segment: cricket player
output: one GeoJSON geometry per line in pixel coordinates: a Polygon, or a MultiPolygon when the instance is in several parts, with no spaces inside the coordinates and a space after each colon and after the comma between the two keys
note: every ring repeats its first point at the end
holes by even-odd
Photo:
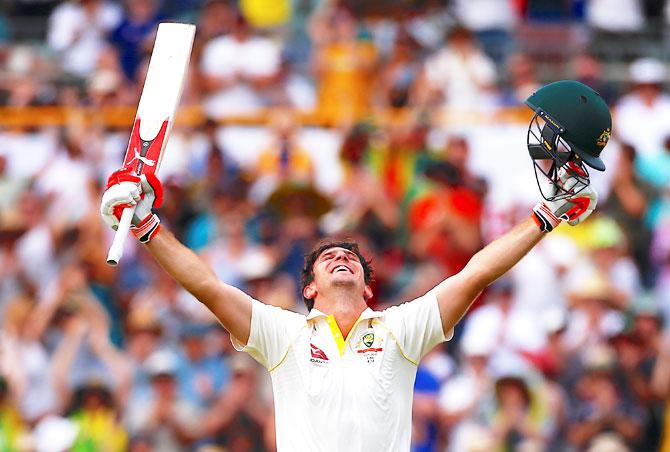
{"type": "Polygon", "coordinates": [[[408,451],[410,447],[413,384],[419,360],[436,345],[451,338],[453,329],[480,292],[512,267],[550,231],[564,221],[574,226],[590,215],[596,205],[597,195],[590,185],[586,165],[601,171],[606,168],[599,156],[611,133],[611,117],[606,104],[596,92],[576,81],[561,81],[545,86],[528,98],[527,103],[535,112],[528,134],[528,146],[543,197],[526,220],[478,252],[461,272],[445,280],[420,298],[380,311],[371,310],[366,303],[372,296],[370,285],[372,270],[355,243],[337,242],[321,246],[307,257],[302,276],[302,294],[310,312],[306,316],[263,304],[236,288],[221,282],[204,262],[166,230],[152,211],[162,200],[161,185],[154,177],[141,179],[123,170],[112,174],[102,200],[101,212],[105,221],[114,228],[122,208],[136,204],[132,231],[165,270],[210,310],[230,333],[235,347],[250,354],[270,372],[274,396],[277,447],[279,451],[408,451]]]}

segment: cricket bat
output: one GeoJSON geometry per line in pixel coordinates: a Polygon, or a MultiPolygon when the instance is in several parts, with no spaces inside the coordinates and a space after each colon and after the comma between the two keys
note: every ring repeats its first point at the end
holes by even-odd
{"type": "MultiPolygon", "coordinates": [[[[124,168],[130,167],[138,176],[158,171],[179,104],[189,62],[196,27],[190,24],[170,23],[161,23],[158,29],[142,93],[139,102],[129,142],[123,163],[124,168]]],[[[135,207],[124,209],[107,258],[107,264],[117,265],[122,256],[124,243],[129,231],[135,207]]]]}

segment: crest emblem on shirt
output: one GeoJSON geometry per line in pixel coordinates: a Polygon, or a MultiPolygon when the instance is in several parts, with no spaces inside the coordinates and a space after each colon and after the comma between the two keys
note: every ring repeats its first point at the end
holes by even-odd
{"type": "Polygon", "coordinates": [[[362,337],[362,341],[363,343],[366,347],[370,347],[373,345],[374,341],[374,334],[373,332],[369,332],[362,337]]]}
{"type": "Polygon", "coordinates": [[[363,355],[363,356],[368,364],[373,364],[376,360],[377,354],[383,350],[382,343],[384,339],[380,339],[376,347],[374,346],[376,337],[375,337],[374,331],[369,330],[361,336],[355,347],[356,353],[363,355]]]}

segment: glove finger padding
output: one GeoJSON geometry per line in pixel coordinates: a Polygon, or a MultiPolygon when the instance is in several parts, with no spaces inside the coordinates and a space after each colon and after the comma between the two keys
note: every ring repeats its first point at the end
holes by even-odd
{"type": "Polygon", "coordinates": [[[125,168],[113,173],[109,178],[101,206],[101,213],[106,224],[116,230],[124,208],[135,206],[134,214],[131,223],[131,232],[143,243],[148,242],[160,228],[160,221],[151,209],[160,207],[163,200],[163,186],[153,173],[138,176],[129,169],[125,168]]]}
{"type": "Polygon", "coordinates": [[[109,186],[104,192],[101,203],[100,212],[102,217],[106,224],[115,230],[118,226],[120,215],[123,209],[136,205],[141,199],[139,183],[125,181],[109,186]]]}
{"type": "Polygon", "coordinates": [[[579,193],[580,196],[571,200],[571,203],[576,205],[566,212],[568,216],[568,224],[574,226],[584,221],[595,210],[597,203],[597,193],[590,187],[579,193]]]}
{"type": "MultiPolygon", "coordinates": [[[[567,221],[571,226],[575,226],[585,220],[594,210],[597,204],[597,194],[593,188],[589,185],[584,185],[580,167],[575,168],[561,169],[559,180],[562,189],[569,193],[573,191],[576,192],[572,196],[566,199],[560,199],[549,201],[542,201],[534,207],[534,218],[540,229],[545,232],[549,232],[559,225],[561,221],[567,221]]],[[[552,190],[556,191],[555,186],[552,190]]]]}

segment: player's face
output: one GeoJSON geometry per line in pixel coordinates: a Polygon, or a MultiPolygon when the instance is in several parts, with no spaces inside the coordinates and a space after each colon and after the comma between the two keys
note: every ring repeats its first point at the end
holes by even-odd
{"type": "Polygon", "coordinates": [[[334,247],[326,250],[316,259],[314,266],[314,281],[319,285],[323,283],[331,285],[338,285],[365,286],[363,267],[357,255],[353,252],[344,248],[338,247],[334,247]]]}

